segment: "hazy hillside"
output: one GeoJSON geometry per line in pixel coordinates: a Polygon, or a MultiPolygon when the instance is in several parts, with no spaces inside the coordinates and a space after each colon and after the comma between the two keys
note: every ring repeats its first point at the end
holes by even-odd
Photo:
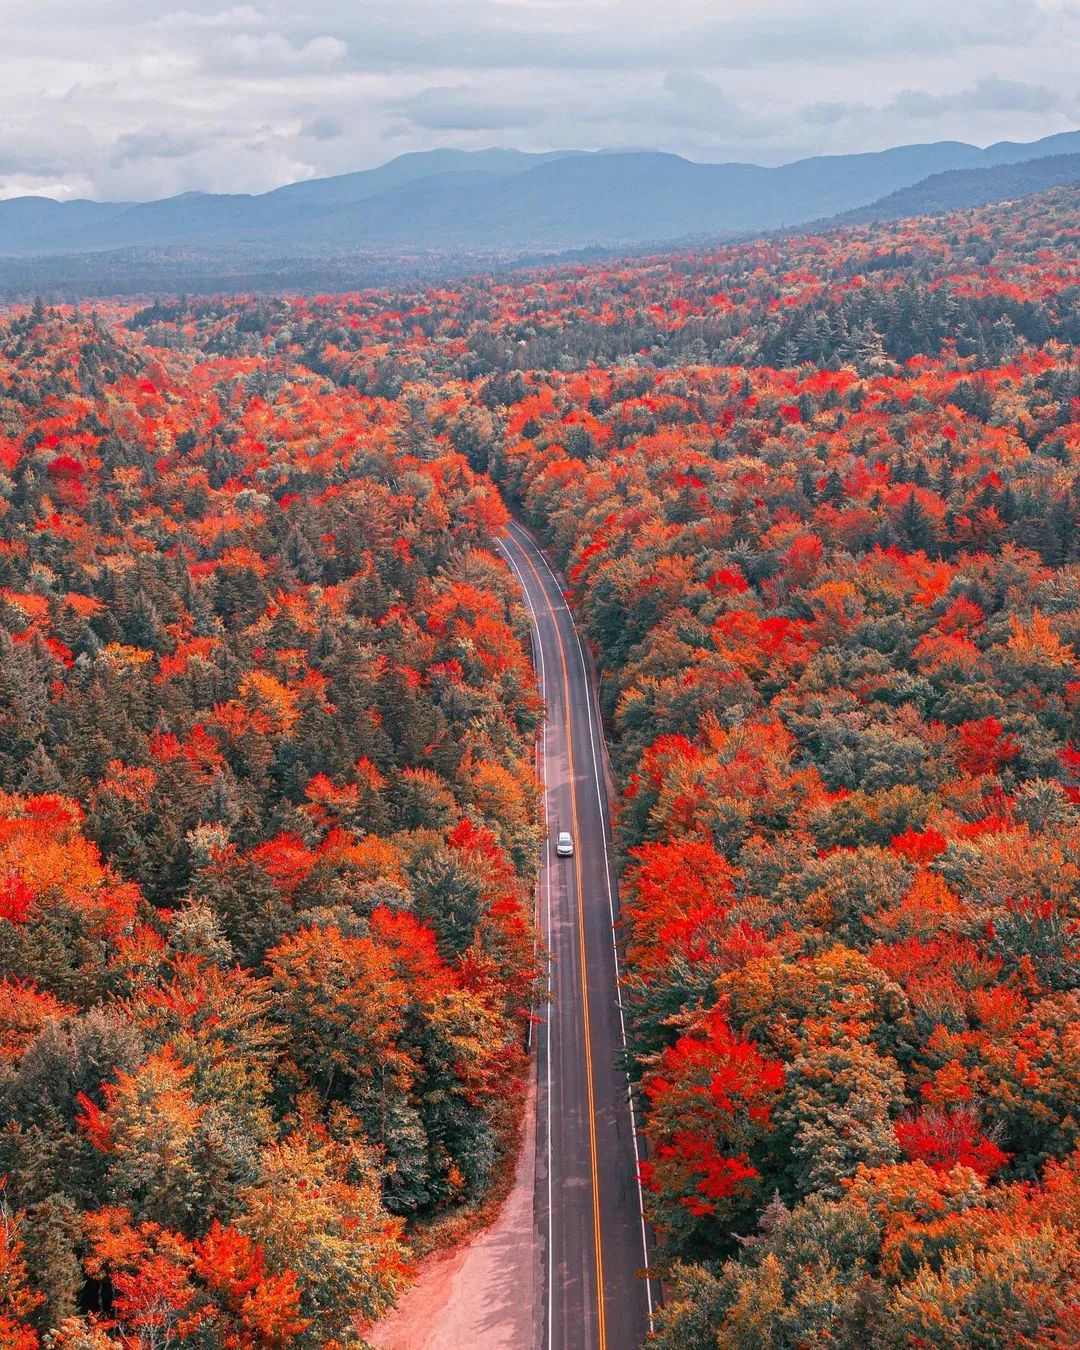
{"type": "Polygon", "coordinates": [[[1025,162],[978,169],[954,170],[932,175],[912,186],[895,191],[866,206],[847,211],[828,223],[834,225],[938,214],[959,209],[972,208],[1034,194],[1052,187],[1080,182],[1080,153],[1050,156],[1025,162]]]}
{"type": "Polygon", "coordinates": [[[0,202],[0,254],[17,255],[80,253],[135,247],[258,245],[282,252],[344,249],[448,249],[486,254],[640,244],[791,226],[860,207],[942,173],[1015,164],[1080,151],[1080,131],[1025,144],[1003,142],[984,150],[958,141],[906,146],[875,153],[811,158],[772,168],[740,163],[704,164],[661,152],[566,152],[536,156],[502,148],[476,152],[444,150],[402,156],[376,169],[294,184],[260,195],[190,193],[149,203],[54,202],[37,197],[0,202]]]}

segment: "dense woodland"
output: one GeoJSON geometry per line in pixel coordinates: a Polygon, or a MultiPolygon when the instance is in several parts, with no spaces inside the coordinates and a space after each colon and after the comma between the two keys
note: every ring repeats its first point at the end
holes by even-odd
{"type": "Polygon", "coordinates": [[[716,1347],[1067,1347],[1080,1341],[1080,299],[1076,188],[961,215],[430,288],[304,298],[172,299],[79,312],[19,311],[0,331],[0,752],[1,1172],[0,1341],[23,1350],[179,1343],[210,1347],[350,1344],[407,1280],[411,1246],[489,1193],[512,1146],[524,1020],[536,977],[529,894],[538,831],[530,747],[540,714],[513,585],[492,549],[509,501],[541,531],[560,566],[601,670],[604,713],[617,777],[630,1049],[650,1142],[643,1179],[670,1293],[655,1342],[665,1350],[716,1347]]]}
{"type": "Polygon", "coordinates": [[[0,1345],[30,1347],[47,1327],[56,1346],[195,1344],[220,1347],[353,1344],[357,1327],[389,1307],[408,1275],[411,1235],[486,1196],[515,1141],[534,962],[531,908],[537,793],[531,754],[539,709],[513,583],[491,548],[506,515],[494,489],[411,419],[405,406],[339,389],[295,362],[146,349],[117,322],[39,311],[14,317],[0,333],[0,966],[0,1173],[6,1174],[0,1244],[0,1345]]]}

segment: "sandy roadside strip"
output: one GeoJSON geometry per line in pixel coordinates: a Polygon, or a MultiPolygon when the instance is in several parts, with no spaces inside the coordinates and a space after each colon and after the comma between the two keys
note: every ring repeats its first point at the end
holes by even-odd
{"type": "Polygon", "coordinates": [[[534,1229],[534,1186],[536,1107],[535,1073],[529,1074],[529,1096],[525,1107],[523,1136],[513,1187],[491,1225],[455,1251],[433,1255],[422,1263],[415,1283],[404,1295],[393,1313],[365,1334],[367,1342],[377,1350],[531,1350],[537,1331],[536,1307],[540,1289],[540,1252],[534,1229]]]}

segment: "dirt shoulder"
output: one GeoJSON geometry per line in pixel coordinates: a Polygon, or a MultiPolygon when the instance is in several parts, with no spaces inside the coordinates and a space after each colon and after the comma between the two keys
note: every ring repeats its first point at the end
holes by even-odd
{"type": "Polygon", "coordinates": [[[366,1333],[367,1343],[378,1350],[530,1350],[537,1325],[536,1304],[540,1294],[540,1254],[534,1228],[535,1102],[535,1076],[530,1074],[521,1145],[513,1185],[492,1223],[455,1250],[433,1254],[422,1262],[416,1280],[390,1316],[366,1333]]]}

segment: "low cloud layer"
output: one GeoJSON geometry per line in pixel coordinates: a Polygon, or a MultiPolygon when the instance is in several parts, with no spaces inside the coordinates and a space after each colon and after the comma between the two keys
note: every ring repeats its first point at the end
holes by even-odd
{"type": "Polygon", "coordinates": [[[769,164],[810,154],[873,149],[909,141],[1031,139],[1080,125],[1072,56],[1080,39],[1080,0],[908,0],[902,5],[867,5],[864,0],[761,0],[753,7],[725,0],[505,0],[315,0],[302,8],[276,0],[189,0],[182,10],[158,0],[41,0],[5,16],[0,87],[0,193],[135,199],[189,190],[261,191],[292,180],[364,168],[404,151],[448,144],[472,149],[498,143],[531,149],[651,146],[709,160],[746,159],[769,164]]]}

